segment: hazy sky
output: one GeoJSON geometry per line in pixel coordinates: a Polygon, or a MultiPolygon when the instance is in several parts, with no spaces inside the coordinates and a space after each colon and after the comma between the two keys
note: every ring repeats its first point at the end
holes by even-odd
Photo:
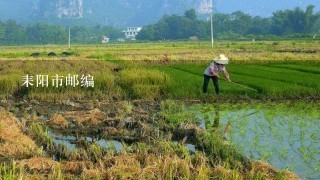
{"type": "Polygon", "coordinates": [[[229,13],[239,10],[250,14],[255,16],[257,15],[266,17],[271,16],[274,11],[278,10],[289,9],[293,9],[296,7],[300,7],[305,10],[306,7],[311,4],[316,6],[314,11],[320,11],[320,0],[215,0],[216,9],[218,12],[229,13]]]}

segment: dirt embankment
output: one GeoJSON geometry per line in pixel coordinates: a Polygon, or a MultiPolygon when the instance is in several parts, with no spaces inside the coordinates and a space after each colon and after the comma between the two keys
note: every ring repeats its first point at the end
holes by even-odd
{"type": "MultiPolygon", "coordinates": [[[[172,118],[167,119],[160,114],[161,108],[159,104],[154,102],[134,102],[130,103],[124,102],[74,103],[54,104],[29,102],[25,101],[7,105],[9,111],[0,107],[0,158],[6,158],[8,163],[12,160],[10,165],[6,167],[10,169],[14,163],[18,169],[14,170],[16,174],[16,179],[22,178],[31,179],[82,179],[120,179],[208,179],[216,177],[224,179],[254,179],[261,176],[267,179],[273,179],[278,176],[287,179],[297,179],[294,173],[284,171],[280,171],[264,163],[249,160],[234,150],[226,143],[195,124],[176,123],[174,126],[170,125],[172,118]],[[48,128],[53,133],[60,133],[75,138],[69,142],[76,144],[75,150],[70,151],[63,145],[57,145],[53,142],[44,128],[48,128]],[[89,142],[85,137],[100,138],[104,140],[120,140],[123,144],[123,148],[118,150],[111,148],[104,148],[96,141],[89,142]],[[28,132],[32,132],[32,127],[38,132],[36,136],[27,137],[28,132]],[[192,151],[187,148],[186,143],[193,143],[196,149],[192,151]],[[21,121],[14,117],[21,117],[21,121]],[[40,136],[49,136],[44,139],[40,136]],[[34,141],[29,137],[33,137],[34,141]],[[9,110],[15,113],[10,113],[9,110]]],[[[6,165],[0,164],[0,169],[6,165]]],[[[59,137],[56,141],[62,141],[59,137]]]]}

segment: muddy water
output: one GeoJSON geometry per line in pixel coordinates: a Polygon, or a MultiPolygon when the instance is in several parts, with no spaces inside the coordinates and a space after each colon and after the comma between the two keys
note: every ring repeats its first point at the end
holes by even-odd
{"type": "MultiPolygon", "coordinates": [[[[69,135],[64,135],[56,133],[51,132],[53,131],[48,131],[48,135],[53,138],[53,142],[56,146],[61,145],[62,145],[68,148],[69,151],[74,151],[77,147],[77,139],[75,136],[69,135]]],[[[123,146],[121,142],[113,140],[109,140],[101,139],[96,140],[95,138],[91,137],[85,137],[84,139],[88,142],[94,142],[104,148],[115,147],[116,151],[119,152],[122,147],[123,149],[123,146]]]]}
{"type": "MultiPolygon", "coordinates": [[[[200,126],[208,131],[213,132],[236,145],[240,151],[248,157],[253,159],[265,161],[279,169],[287,169],[295,172],[303,179],[320,179],[320,108],[319,103],[288,103],[253,103],[231,104],[205,104],[191,105],[187,106],[187,110],[198,119],[200,126]]],[[[83,141],[90,143],[97,143],[102,147],[115,149],[119,152],[123,147],[122,142],[129,143],[150,141],[150,137],[155,138],[154,135],[167,139],[166,132],[159,131],[156,127],[154,116],[160,110],[160,106],[153,102],[149,103],[135,102],[130,103],[124,102],[97,102],[52,104],[20,100],[16,102],[1,103],[0,105],[10,110],[18,119],[23,120],[28,123],[39,123],[48,128],[48,135],[53,138],[53,141],[56,146],[63,145],[72,151],[78,148],[83,148],[83,141]]],[[[186,146],[192,152],[198,150],[195,145],[189,143],[187,139],[186,146]]],[[[185,136],[174,139],[179,143],[185,136]]]]}
{"type": "Polygon", "coordinates": [[[219,130],[221,135],[236,146],[240,151],[250,158],[265,161],[279,169],[287,169],[293,171],[303,179],[320,179],[320,107],[318,103],[291,103],[271,103],[249,104],[229,104],[217,105],[203,104],[190,106],[190,110],[195,112],[197,118],[200,122],[200,125],[210,131],[219,130]]]}

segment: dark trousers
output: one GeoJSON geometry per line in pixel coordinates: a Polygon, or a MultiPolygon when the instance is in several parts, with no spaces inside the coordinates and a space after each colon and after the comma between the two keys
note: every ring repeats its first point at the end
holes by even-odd
{"type": "Polygon", "coordinates": [[[214,76],[209,76],[205,74],[204,73],[204,78],[203,89],[203,93],[206,93],[207,91],[208,85],[211,78],[213,81],[213,82],[215,89],[216,94],[219,94],[220,93],[218,81],[218,77],[214,76]]]}

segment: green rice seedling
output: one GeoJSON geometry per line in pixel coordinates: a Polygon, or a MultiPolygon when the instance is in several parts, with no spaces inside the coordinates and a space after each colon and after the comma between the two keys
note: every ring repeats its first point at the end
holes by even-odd
{"type": "Polygon", "coordinates": [[[93,161],[99,161],[99,159],[101,159],[105,153],[103,148],[98,144],[96,143],[92,143],[94,144],[91,144],[88,150],[88,151],[91,155],[92,162],[93,161]]]}
{"type": "Polygon", "coordinates": [[[244,168],[243,165],[247,163],[248,163],[248,159],[247,159],[237,151],[235,147],[228,144],[224,142],[221,138],[209,134],[207,135],[201,135],[200,140],[203,144],[204,151],[208,154],[211,165],[214,166],[221,165],[221,163],[226,163],[226,165],[230,166],[231,169],[236,169],[240,170],[244,168]]]}
{"type": "MultiPolygon", "coordinates": [[[[0,74],[3,74],[0,79],[4,85],[0,89],[1,96],[7,95],[18,94],[31,98],[35,98],[53,101],[59,99],[69,98],[74,99],[93,98],[97,99],[114,98],[124,98],[129,96],[132,98],[157,99],[164,97],[181,99],[186,98],[207,99],[211,99],[215,98],[214,93],[209,93],[209,95],[202,95],[201,88],[203,81],[203,71],[210,61],[206,60],[202,61],[189,60],[183,61],[173,61],[174,66],[160,66],[149,68],[152,61],[148,64],[136,61],[132,62],[119,61],[115,60],[112,63],[104,61],[81,61],[71,60],[62,61],[58,60],[44,61],[2,61],[0,66],[12,68],[2,68],[0,74]],[[21,85],[23,75],[30,74],[46,73],[51,76],[60,73],[65,76],[69,73],[80,73],[91,73],[96,77],[95,88],[89,89],[60,87],[62,88],[23,88],[21,85]],[[115,66],[116,62],[128,67],[118,75],[110,70],[115,66]],[[153,72],[152,68],[158,70],[153,72]],[[140,67],[135,64],[141,64],[140,67]]],[[[269,97],[293,99],[299,97],[307,98],[319,96],[318,90],[319,86],[314,77],[316,77],[317,67],[308,66],[306,62],[297,62],[291,61],[286,64],[282,62],[241,61],[242,62],[234,61],[227,68],[231,74],[233,80],[248,86],[254,87],[261,91],[258,94],[249,92],[226,82],[221,82],[221,91],[223,94],[219,97],[232,99],[261,98],[269,98],[269,97]],[[301,70],[298,71],[293,69],[276,68],[272,66],[284,66],[288,65],[301,70]],[[286,78],[280,74],[282,69],[292,78],[286,78]],[[310,74],[304,74],[304,71],[308,71],[310,74]],[[249,79],[243,76],[250,76],[249,79]],[[307,86],[302,88],[298,86],[307,86]]],[[[178,53],[185,53],[189,50],[184,46],[184,51],[178,53]]],[[[209,86],[209,92],[213,91],[212,86],[209,86]]],[[[316,62],[311,63],[318,67],[316,62]]],[[[159,64],[158,61],[153,64],[159,64]]]]}
{"type": "Polygon", "coordinates": [[[161,101],[161,111],[160,113],[163,118],[164,118],[165,124],[166,124],[170,125],[168,126],[174,129],[175,128],[182,124],[194,124],[197,122],[192,113],[186,110],[184,105],[183,104],[175,103],[175,102],[171,100],[161,101]]]}
{"type": "Polygon", "coordinates": [[[7,179],[9,180],[13,180],[17,178],[16,175],[16,170],[14,165],[7,165],[4,163],[5,164],[0,164],[0,179],[7,180],[7,179]]]}
{"type": "Polygon", "coordinates": [[[36,139],[37,141],[48,149],[53,149],[54,147],[53,139],[48,135],[48,129],[44,130],[42,126],[38,124],[34,123],[33,122],[30,126],[29,133],[32,137],[36,139]]]}
{"type": "Polygon", "coordinates": [[[52,179],[60,180],[64,179],[62,174],[61,165],[60,163],[57,167],[57,169],[55,168],[53,168],[53,172],[49,175],[49,178],[52,179]]]}
{"type": "Polygon", "coordinates": [[[277,67],[285,69],[289,69],[298,71],[303,72],[309,73],[320,74],[320,71],[318,65],[319,67],[319,63],[317,66],[317,64],[312,66],[305,63],[303,64],[270,64],[271,67],[277,67]]]}
{"type": "Polygon", "coordinates": [[[237,67],[232,65],[229,72],[233,72],[237,74],[245,75],[249,75],[253,77],[257,77],[262,78],[274,80],[282,82],[286,82],[294,84],[298,84],[303,86],[307,86],[315,89],[318,90],[320,89],[320,85],[319,84],[316,80],[320,77],[320,75],[305,72],[301,72],[293,70],[267,66],[255,65],[237,65],[237,67]]]}
{"type": "MultiPolygon", "coordinates": [[[[209,94],[203,94],[202,91],[203,78],[203,74],[205,67],[199,66],[184,65],[180,66],[176,64],[174,67],[167,71],[174,79],[175,77],[174,83],[169,84],[168,91],[172,94],[177,94],[175,98],[193,98],[195,97],[207,100],[209,100],[216,97],[215,93],[209,93],[213,91],[213,85],[210,85],[208,89],[209,94]]],[[[257,96],[258,95],[233,85],[231,85],[224,81],[220,81],[220,85],[222,94],[228,97],[235,97],[251,95],[257,96]]],[[[162,69],[167,67],[161,67],[162,69]]]]}
{"type": "MultiPolygon", "coordinates": [[[[316,86],[315,78],[310,78],[310,80],[301,78],[303,77],[307,77],[309,76],[302,73],[296,73],[297,81],[294,77],[291,82],[280,74],[273,74],[273,69],[267,67],[256,65],[234,65],[230,64],[227,69],[231,75],[232,79],[236,82],[254,87],[261,91],[260,94],[256,93],[246,92],[246,94],[252,97],[261,97],[262,95],[267,93],[271,96],[286,97],[291,98],[299,96],[310,96],[314,95],[317,96],[317,92],[311,88],[299,86],[297,83],[301,82],[301,85],[309,85],[313,87],[316,86]],[[270,77],[272,80],[273,76],[275,81],[270,80],[270,77]],[[243,74],[249,77],[244,76],[240,73],[245,73],[243,74]],[[291,83],[286,83],[285,81],[289,81],[291,83]],[[259,68],[265,71],[258,70],[259,68]]],[[[204,67],[177,66],[175,67],[181,70],[202,76],[203,71],[204,67]]],[[[233,89],[228,96],[234,94],[238,94],[241,98],[243,91],[240,95],[239,90],[233,89]]],[[[230,84],[221,84],[222,87],[226,86],[230,86],[230,84]]],[[[201,85],[201,82],[197,83],[201,85]]]]}
{"type": "Polygon", "coordinates": [[[201,95],[201,91],[202,83],[203,78],[187,73],[172,68],[170,67],[164,66],[162,67],[156,67],[156,70],[157,69],[164,72],[169,75],[172,79],[172,81],[165,86],[165,92],[167,92],[167,96],[172,99],[184,99],[189,98],[187,99],[193,98],[197,98],[201,95]]]}
{"type": "Polygon", "coordinates": [[[26,175],[24,170],[22,166],[18,167],[16,167],[16,163],[14,160],[7,164],[5,163],[0,163],[0,180],[10,180],[21,179],[26,175]]]}
{"type": "MultiPolygon", "coordinates": [[[[261,159],[275,165],[278,168],[288,168],[302,174],[301,171],[302,167],[305,167],[305,172],[311,177],[318,176],[314,174],[316,154],[317,144],[311,137],[318,125],[318,121],[313,121],[318,119],[318,116],[313,113],[306,113],[306,110],[312,112],[319,107],[315,104],[309,102],[305,110],[302,106],[303,102],[296,103],[290,102],[278,103],[264,103],[258,106],[261,112],[257,114],[254,118],[246,119],[241,119],[234,122],[234,126],[228,139],[236,144],[238,149],[240,149],[249,157],[256,159],[261,159]]],[[[238,110],[231,106],[227,106],[229,110],[228,114],[238,114],[237,116],[230,116],[231,119],[237,119],[244,112],[249,112],[256,106],[253,104],[248,104],[246,105],[238,106],[238,110]],[[248,106],[250,108],[244,108],[244,106],[248,106]]],[[[222,122],[227,121],[223,117],[222,122]]]]}

